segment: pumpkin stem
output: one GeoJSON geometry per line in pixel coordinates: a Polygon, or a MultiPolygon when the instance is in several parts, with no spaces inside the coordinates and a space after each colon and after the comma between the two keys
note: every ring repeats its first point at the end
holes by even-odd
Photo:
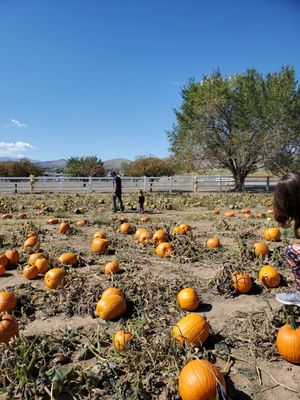
{"type": "Polygon", "coordinates": [[[288,318],[288,324],[289,322],[293,330],[296,330],[297,329],[297,325],[295,320],[294,315],[289,315],[288,318]]]}

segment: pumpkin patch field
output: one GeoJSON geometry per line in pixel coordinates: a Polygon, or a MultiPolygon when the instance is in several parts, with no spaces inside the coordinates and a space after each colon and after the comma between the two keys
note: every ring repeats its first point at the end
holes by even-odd
{"type": "Polygon", "coordinates": [[[284,255],[285,245],[294,241],[292,228],[278,228],[272,212],[272,196],[263,194],[207,194],[203,195],[146,193],[145,215],[136,213],[136,194],[124,194],[125,213],[111,213],[111,195],[46,194],[2,196],[0,200],[1,227],[0,232],[0,399],[26,399],[181,400],[205,400],[228,399],[247,400],[300,399],[300,308],[280,304],[275,298],[276,293],[294,289],[294,281],[284,255]]]}

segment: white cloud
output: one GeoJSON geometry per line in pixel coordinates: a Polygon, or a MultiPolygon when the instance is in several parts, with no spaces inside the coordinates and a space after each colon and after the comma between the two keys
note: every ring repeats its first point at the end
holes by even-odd
{"type": "Polygon", "coordinates": [[[180,82],[178,81],[173,81],[173,80],[169,83],[172,85],[176,85],[176,86],[180,85],[180,82]]]}
{"type": "Polygon", "coordinates": [[[27,124],[19,121],[13,118],[6,124],[2,126],[5,128],[9,128],[13,127],[22,128],[26,128],[27,126],[27,124]]]}
{"type": "Polygon", "coordinates": [[[0,142],[0,157],[15,157],[20,158],[24,157],[24,152],[26,152],[30,150],[35,149],[35,147],[29,143],[24,142],[20,141],[18,141],[14,143],[12,142],[0,142]]]}

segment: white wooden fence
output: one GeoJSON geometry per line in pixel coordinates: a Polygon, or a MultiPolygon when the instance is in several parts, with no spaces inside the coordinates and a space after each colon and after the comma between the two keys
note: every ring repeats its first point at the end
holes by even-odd
{"type": "MultiPolygon", "coordinates": [[[[50,177],[42,176],[40,177],[35,177],[33,186],[31,186],[29,178],[17,177],[12,178],[0,177],[0,193],[30,193],[31,189],[35,193],[49,192],[72,193],[90,193],[94,192],[99,193],[113,192],[112,177],[100,177],[96,178],[92,177],[67,177],[63,176],[55,177],[50,177]]],[[[141,189],[147,192],[151,191],[164,192],[220,192],[232,190],[234,187],[234,181],[232,176],[212,176],[206,175],[204,176],[183,176],[161,177],[122,177],[122,188],[124,193],[136,192],[141,189]]],[[[268,177],[264,176],[249,176],[246,181],[244,187],[245,190],[259,190],[268,191],[273,189],[277,185],[278,178],[272,176],[268,177]]]]}

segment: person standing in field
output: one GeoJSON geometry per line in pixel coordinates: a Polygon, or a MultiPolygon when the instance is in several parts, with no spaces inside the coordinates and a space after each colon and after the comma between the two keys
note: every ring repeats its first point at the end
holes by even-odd
{"type": "Polygon", "coordinates": [[[138,204],[138,209],[139,213],[144,213],[144,207],[145,197],[142,190],[139,191],[138,204]]]}
{"type": "Polygon", "coordinates": [[[123,212],[124,212],[124,206],[122,200],[122,188],[121,179],[117,174],[117,173],[113,171],[111,174],[111,175],[113,178],[113,185],[114,189],[113,200],[113,211],[117,213],[116,199],[118,199],[120,206],[120,211],[123,212]]]}
{"type": "MultiPolygon", "coordinates": [[[[300,227],[300,174],[294,173],[288,173],[280,179],[275,190],[273,203],[274,215],[277,222],[283,227],[288,227],[293,220],[294,222],[294,234],[295,238],[300,239],[299,229],[300,227]]],[[[283,304],[294,305],[300,307],[300,243],[295,243],[286,246],[285,251],[289,265],[295,278],[295,290],[287,293],[279,293],[276,295],[276,299],[283,304]]]]}

